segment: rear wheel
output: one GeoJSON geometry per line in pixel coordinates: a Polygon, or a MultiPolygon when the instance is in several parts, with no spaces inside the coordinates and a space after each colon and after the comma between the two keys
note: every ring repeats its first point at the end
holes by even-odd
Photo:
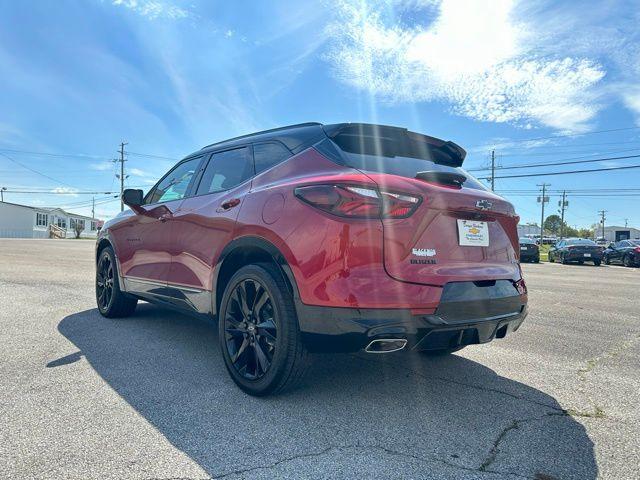
{"type": "Polygon", "coordinates": [[[564,264],[565,265],[569,263],[565,256],[566,255],[561,255],[560,259],[562,264],[564,264]]]}
{"type": "Polygon", "coordinates": [[[633,262],[630,256],[629,255],[625,255],[623,262],[624,266],[628,267],[632,267],[633,266],[633,262]]]}
{"type": "Polygon", "coordinates": [[[135,310],[137,303],[137,299],[128,295],[120,290],[116,258],[112,248],[108,246],[100,252],[96,270],[96,280],[95,285],[97,305],[100,313],[107,318],[125,317],[131,315],[135,310]]]}
{"type": "Polygon", "coordinates": [[[271,264],[257,264],[243,267],[231,278],[225,290],[220,307],[219,324],[219,338],[220,346],[227,370],[238,387],[250,395],[263,396],[276,393],[294,386],[301,378],[308,362],[308,355],[302,342],[292,296],[281,273],[271,264]]]}
{"type": "Polygon", "coordinates": [[[601,264],[601,260],[594,260],[594,266],[600,266],[601,264]]]}
{"type": "Polygon", "coordinates": [[[605,265],[610,265],[610,260],[608,256],[609,255],[605,255],[603,258],[603,262],[604,260],[605,265]]]}
{"type": "Polygon", "coordinates": [[[555,259],[552,253],[550,251],[548,255],[548,260],[550,263],[554,263],[555,261],[555,259]]]}

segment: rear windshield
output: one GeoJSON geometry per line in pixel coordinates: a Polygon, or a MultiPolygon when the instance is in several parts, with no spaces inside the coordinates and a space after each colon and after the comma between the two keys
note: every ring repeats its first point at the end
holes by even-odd
{"type": "Polygon", "coordinates": [[[470,174],[463,169],[439,164],[427,160],[401,156],[389,157],[375,155],[352,153],[342,150],[342,156],[344,157],[346,165],[356,169],[365,171],[398,175],[410,178],[414,178],[418,172],[433,171],[462,174],[468,179],[463,183],[463,187],[481,190],[489,190],[470,174]]]}
{"type": "Polygon", "coordinates": [[[526,238],[520,238],[520,243],[525,244],[533,244],[537,243],[533,240],[525,237],[526,238]]]}
{"type": "Polygon", "coordinates": [[[586,239],[567,239],[566,242],[567,245],[597,245],[592,240],[586,239]]]}

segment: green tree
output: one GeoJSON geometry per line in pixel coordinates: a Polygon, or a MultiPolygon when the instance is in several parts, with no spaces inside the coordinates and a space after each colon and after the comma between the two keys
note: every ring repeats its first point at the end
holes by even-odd
{"type": "Polygon", "coordinates": [[[577,235],[578,236],[582,238],[592,238],[593,236],[593,230],[591,229],[582,228],[578,230],[577,235]]]}
{"type": "MultiPolygon", "coordinates": [[[[560,231],[563,224],[561,217],[554,214],[547,217],[544,222],[544,229],[554,235],[559,235],[560,231]]],[[[564,223],[564,224],[566,228],[566,223],[564,223]]]]}

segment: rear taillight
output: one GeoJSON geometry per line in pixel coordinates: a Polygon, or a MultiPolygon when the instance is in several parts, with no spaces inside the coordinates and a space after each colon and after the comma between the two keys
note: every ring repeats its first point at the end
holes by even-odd
{"type": "Polygon", "coordinates": [[[313,185],[296,188],[294,193],[298,198],[315,207],[326,212],[343,217],[356,218],[406,218],[413,213],[421,201],[420,197],[396,192],[382,191],[365,186],[349,185],[313,185]]]}
{"type": "Polygon", "coordinates": [[[635,248],[634,249],[635,252],[640,253],[640,247],[637,247],[635,248]]]}

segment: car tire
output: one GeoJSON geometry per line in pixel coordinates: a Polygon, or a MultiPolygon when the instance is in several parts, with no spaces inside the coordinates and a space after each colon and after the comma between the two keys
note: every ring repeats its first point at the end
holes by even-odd
{"type": "Polygon", "coordinates": [[[548,259],[549,263],[555,263],[555,259],[553,255],[550,252],[548,255],[548,259]]]}
{"type": "Polygon", "coordinates": [[[567,265],[569,263],[565,256],[563,255],[561,255],[560,258],[560,260],[563,265],[567,265]]]}
{"type": "Polygon", "coordinates": [[[594,266],[599,267],[601,264],[601,260],[594,260],[594,266]]]}
{"type": "Polygon", "coordinates": [[[103,316],[109,318],[118,318],[130,316],[135,311],[138,299],[121,291],[119,281],[117,261],[112,247],[106,247],[100,253],[96,268],[96,278],[95,282],[96,300],[99,312],[103,316]]]}
{"type": "Polygon", "coordinates": [[[634,262],[633,261],[629,255],[625,255],[623,259],[623,265],[626,267],[633,267],[634,262]]]}
{"type": "Polygon", "coordinates": [[[536,257],[533,261],[534,263],[538,263],[540,262],[540,258],[538,257],[536,257]]]}
{"type": "Polygon", "coordinates": [[[225,289],[220,306],[218,327],[220,348],[225,365],[231,377],[238,387],[248,394],[255,396],[264,396],[281,392],[294,387],[302,377],[308,364],[309,356],[302,341],[292,294],[282,274],[277,267],[270,264],[255,264],[243,267],[236,272],[229,281],[225,289]],[[260,303],[256,310],[256,303],[260,303]]]}
{"type": "Polygon", "coordinates": [[[431,350],[423,350],[419,352],[423,355],[430,357],[438,357],[448,355],[461,350],[466,347],[464,346],[459,346],[459,347],[443,349],[431,350]]]}
{"type": "Polygon", "coordinates": [[[610,261],[609,257],[605,255],[603,258],[604,264],[606,265],[610,265],[610,261]]]}

